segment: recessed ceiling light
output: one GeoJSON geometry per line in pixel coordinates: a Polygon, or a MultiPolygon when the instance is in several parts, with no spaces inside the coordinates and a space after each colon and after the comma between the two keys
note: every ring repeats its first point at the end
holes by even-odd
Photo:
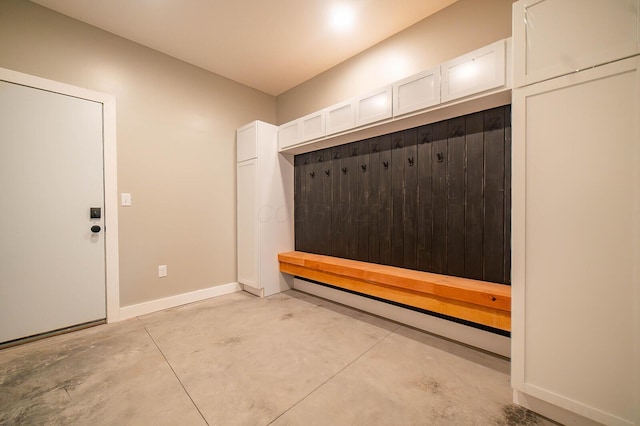
{"type": "Polygon", "coordinates": [[[339,31],[345,31],[353,27],[355,19],[353,7],[345,4],[341,4],[339,5],[335,5],[331,10],[330,20],[331,26],[334,30],[339,31]]]}

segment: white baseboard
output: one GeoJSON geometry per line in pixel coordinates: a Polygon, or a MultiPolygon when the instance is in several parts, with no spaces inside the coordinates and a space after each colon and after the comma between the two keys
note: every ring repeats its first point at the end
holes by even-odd
{"type": "Polygon", "coordinates": [[[309,282],[295,277],[294,282],[295,289],[327,299],[417,328],[453,340],[490,352],[509,358],[510,354],[510,338],[500,335],[433,316],[408,309],[332,288],[309,282]]]}
{"type": "Polygon", "coordinates": [[[170,308],[203,300],[210,298],[232,293],[242,291],[241,285],[235,282],[199,290],[141,303],[120,308],[120,320],[123,320],[151,313],[170,308]]]}

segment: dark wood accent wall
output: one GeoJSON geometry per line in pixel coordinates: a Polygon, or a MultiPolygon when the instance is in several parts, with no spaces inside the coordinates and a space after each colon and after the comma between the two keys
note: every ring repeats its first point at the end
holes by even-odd
{"type": "Polygon", "coordinates": [[[295,249],[300,251],[506,284],[510,284],[511,254],[510,246],[511,228],[511,109],[509,105],[473,114],[348,144],[295,156],[295,249]]]}

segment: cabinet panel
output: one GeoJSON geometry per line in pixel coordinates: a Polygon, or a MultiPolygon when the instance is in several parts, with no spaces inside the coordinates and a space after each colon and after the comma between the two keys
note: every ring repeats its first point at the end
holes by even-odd
{"type": "Polygon", "coordinates": [[[257,130],[255,124],[251,124],[237,129],[237,162],[240,162],[257,157],[257,130]]]}
{"type": "Polygon", "coordinates": [[[299,119],[300,123],[300,138],[299,142],[304,142],[319,138],[325,136],[325,116],[324,111],[315,112],[299,119]]]}
{"type": "Polygon", "coordinates": [[[440,101],[440,69],[437,67],[420,73],[397,82],[393,86],[393,115],[395,117],[422,109],[438,104],[440,101]]]}
{"type": "Polygon", "coordinates": [[[360,126],[392,117],[392,86],[388,86],[358,98],[356,102],[356,126],[360,126]]]}
{"type": "Polygon", "coordinates": [[[640,263],[640,216],[638,212],[640,180],[638,129],[640,83],[637,58],[581,72],[523,88],[514,91],[513,196],[513,287],[512,384],[517,390],[606,424],[640,424],[638,392],[640,377],[636,355],[639,349],[640,285],[638,274],[640,263]]]}
{"type": "Polygon", "coordinates": [[[284,124],[279,126],[278,133],[278,139],[279,149],[282,150],[295,145],[300,142],[300,121],[299,119],[284,124]]]}
{"type": "Polygon", "coordinates": [[[638,0],[524,0],[514,4],[513,10],[514,66],[514,78],[516,87],[529,84],[626,57],[638,53],[638,0]]]}
{"type": "MultiPolygon", "coordinates": [[[[280,273],[276,254],[294,249],[294,225],[293,204],[294,166],[290,159],[278,153],[278,127],[261,121],[255,121],[239,130],[252,128],[255,135],[257,148],[257,157],[237,163],[237,255],[238,281],[246,291],[265,297],[289,289],[291,285],[291,279],[280,273]]],[[[300,185],[297,178],[295,184],[300,185]]]]}
{"type": "Polygon", "coordinates": [[[441,101],[445,102],[471,95],[502,86],[506,83],[505,41],[502,40],[452,60],[441,65],[441,101]]]}
{"type": "Polygon", "coordinates": [[[326,120],[326,134],[329,135],[342,131],[349,130],[355,127],[355,101],[352,99],[349,100],[330,107],[326,108],[325,112],[326,120]]]}
{"type": "Polygon", "coordinates": [[[257,170],[258,168],[257,159],[252,159],[237,164],[237,185],[238,189],[237,198],[237,232],[238,282],[256,288],[261,288],[258,276],[258,261],[259,257],[258,244],[257,210],[257,202],[259,194],[257,188],[257,170]]]}

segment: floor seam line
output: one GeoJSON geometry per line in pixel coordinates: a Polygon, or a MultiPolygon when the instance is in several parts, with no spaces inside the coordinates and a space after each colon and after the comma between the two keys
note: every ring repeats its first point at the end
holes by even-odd
{"type": "Polygon", "coordinates": [[[145,331],[158,350],[169,367],[178,381],[184,391],[196,409],[207,426],[209,426],[209,424],[205,417],[198,406],[193,399],[174,369],[157,343],[150,333],[146,326],[144,326],[145,331]]]}
{"type": "Polygon", "coordinates": [[[346,365],[324,381],[295,403],[272,420],[266,425],[270,425],[294,408],[330,381],[360,359],[374,348],[380,344],[402,327],[402,325],[397,325],[397,327],[392,330],[381,339],[366,350],[346,365]]]}

